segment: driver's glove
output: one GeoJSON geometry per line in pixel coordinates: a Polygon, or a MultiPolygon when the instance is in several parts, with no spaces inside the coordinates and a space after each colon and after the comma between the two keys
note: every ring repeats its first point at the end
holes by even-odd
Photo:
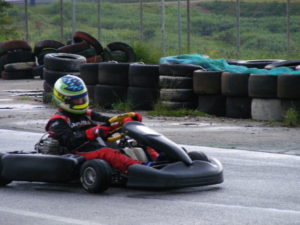
{"type": "Polygon", "coordinates": [[[135,112],[134,111],[135,115],[134,117],[128,117],[123,120],[123,124],[124,124],[131,121],[137,121],[142,122],[142,117],[139,113],[135,112]]]}
{"type": "Polygon", "coordinates": [[[98,137],[100,137],[106,139],[107,137],[113,129],[113,127],[105,126],[96,126],[92,127],[86,130],[85,133],[88,140],[93,140],[97,138],[98,137]]]}

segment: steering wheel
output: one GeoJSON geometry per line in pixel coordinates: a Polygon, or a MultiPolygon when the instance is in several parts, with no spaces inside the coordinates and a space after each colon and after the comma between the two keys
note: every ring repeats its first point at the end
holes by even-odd
{"type": "MultiPolygon", "coordinates": [[[[113,117],[108,120],[109,124],[114,127],[114,130],[110,132],[112,134],[117,132],[122,127],[124,119],[129,117],[132,118],[136,116],[137,115],[133,112],[129,112],[127,113],[121,114],[113,117]]],[[[113,142],[118,140],[122,138],[125,134],[123,133],[122,134],[115,136],[106,138],[108,142],[113,142]]]]}

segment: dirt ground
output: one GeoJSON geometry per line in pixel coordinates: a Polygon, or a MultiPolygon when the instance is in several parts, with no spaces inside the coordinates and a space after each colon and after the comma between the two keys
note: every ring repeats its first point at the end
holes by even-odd
{"type": "MultiPolygon", "coordinates": [[[[146,112],[140,112],[143,116],[145,124],[180,144],[204,146],[208,147],[232,149],[239,149],[253,151],[260,151],[285,154],[300,155],[300,128],[292,128],[276,126],[270,126],[263,122],[241,119],[219,118],[195,117],[182,117],[178,118],[170,117],[156,117],[148,116],[146,112]]],[[[41,100],[42,87],[43,81],[39,79],[29,80],[4,80],[0,79],[0,129],[26,130],[37,132],[44,132],[44,127],[47,121],[56,110],[53,105],[44,105],[41,100]]],[[[107,111],[101,113],[112,116],[117,112],[107,111]]]]}

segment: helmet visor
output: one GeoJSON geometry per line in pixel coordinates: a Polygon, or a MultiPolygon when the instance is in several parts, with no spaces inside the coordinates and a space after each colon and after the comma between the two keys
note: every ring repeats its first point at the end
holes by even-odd
{"type": "Polygon", "coordinates": [[[87,108],[89,104],[89,99],[87,93],[82,93],[84,94],[80,95],[68,97],[67,101],[70,106],[71,109],[78,109],[78,110],[87,108]]]}

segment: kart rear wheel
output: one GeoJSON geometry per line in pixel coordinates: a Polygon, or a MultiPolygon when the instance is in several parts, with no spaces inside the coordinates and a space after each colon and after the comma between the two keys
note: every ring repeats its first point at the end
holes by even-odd
{"type": "Polygon", "coordinates": [[[94,160],[89,160],[84,163],[81,167],[80,174],[80,180],[83,187],[87,192],[94,193],[99,193],[104,191],[108,189],[111,183],[112,172],[110,167],[108,163],[102,160],[98,159],[92,159],[94,160]]]}
{"type": "Polygon", "coordinates": [[[189,157],[194,161],[195,160],[209,161],[207,156],[202,152],[198,151],[191,151],[193,152],[188,152],[189,157]]]}

